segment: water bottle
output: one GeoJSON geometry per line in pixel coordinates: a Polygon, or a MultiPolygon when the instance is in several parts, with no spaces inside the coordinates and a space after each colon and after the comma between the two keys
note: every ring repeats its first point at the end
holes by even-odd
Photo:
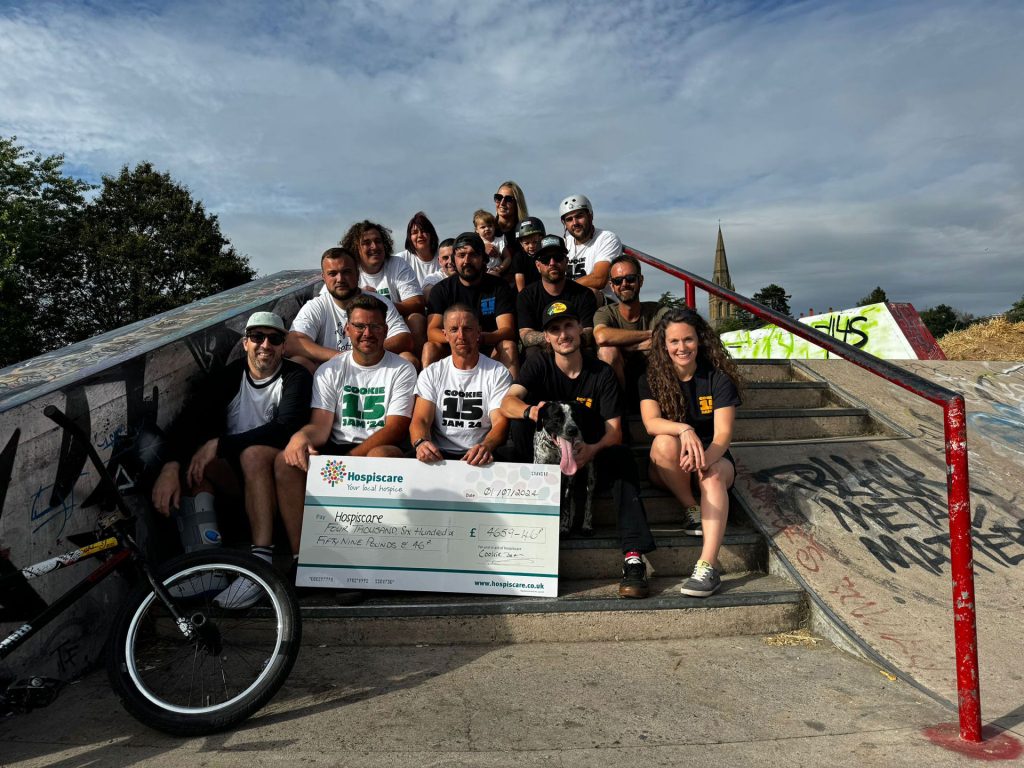
{"type": "Polygon", "coordinates": [[[218,526],[213,494],[202,492],[193,497],[182,497],[180,506],[176,512],[175,517],[181,542],[186,553],[208,548],[221,546],[222,542],[218,526]]]}

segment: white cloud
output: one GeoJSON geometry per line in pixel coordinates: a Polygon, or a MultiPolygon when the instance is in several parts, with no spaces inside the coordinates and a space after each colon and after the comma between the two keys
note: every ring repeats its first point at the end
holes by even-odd
{"type": "MultiPolygon", "coordinates": [[[[794,309],[846,305],[880,283],[892,298],[925,307],[942,301],[975,313],[1005,308],[1024,292],[1024,261],[1018,254],[1022,231],[1022,106],[1015,77],[1024,63],[1024,10],[1011,3],[789,4],[765,10],[760,4],[594,3],[295,3],[191,3],[101,11],[73,4],[28,5],[0,16],[0,131],[39,151],[65,153],[69,164],[97,176],[146,159],[187,185],[220,217],[225,233],[265,273],[315,259],[353,220],[370,217],[391,225],[401,241],[409,215],[423,208],[445,235],[469,228],[472,210],[487,205],[498,181],[513,177],[523,186],[533,211],[553,226],[558,199],[575,190],[594,199],[599,221],[642,250],[710,275],[717,219],[722,219],[734,280],[748,294],[774,281],[792,293],[794,309]]],[[[680,287],[652,275],[649,292],[680,287]]]]}

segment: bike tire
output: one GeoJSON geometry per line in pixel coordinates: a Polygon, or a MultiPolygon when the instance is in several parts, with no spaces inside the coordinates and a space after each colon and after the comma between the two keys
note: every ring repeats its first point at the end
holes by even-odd
{"type": "Polygon", "coordinates": [[[301,618],[294,590],[267,562],[246,553],[217,550],[178,556],[157,569],[157,578],[169,589],[177,611],[202,628],[186,638],[148,582],[137,585],[117,614],[108,644],[107,665],[110,682],[126,710],[143,724],[165,733],[182,736],[199,736],[233,728],[264,706],[284,684],[298,655],[301,639],[301,618]],[[233,578],[246,578],[258,589],[259,601],[250,607],[239,609],[219,607],[213,599],[233,578]]]}

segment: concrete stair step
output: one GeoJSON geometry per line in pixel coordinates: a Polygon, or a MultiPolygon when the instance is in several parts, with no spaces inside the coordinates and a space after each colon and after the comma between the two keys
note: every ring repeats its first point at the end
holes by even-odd
{"type": "Polygon", "coordinates": [[[721,592],[708,598],[691,598],[678,592],[685,577],[656,577],[651,580],[651,596],[642,600],[619,599],[617,580],[562,580],[559,598],[537,598],[427,593],[369,593],[365,602],[354,606],[330,605],[330,596],[305,598],[302,607],[304,644],[328,646],[470,644],[676,639],[699,637],[774,633],[796,629],[807,614],[804,593],[782,578],[754,572],[724,574],[721,592]]]}
{"type": "MultiPolygon", "coordinates": [[[[616,579],[621,576],[622,557],[615,529],[608,527],[595,530],[595,536],[588,539],[574,534],[560,543],[559,572],[561,579],[605,578],[616,579]]],[[[703,541],[702,537],[685,534],[677,525],[651,524],[658,548],[647,556],[656,575],[662,577],[688,577],[699,558],[703,541]]],[[[767,551],[762,535],[740,525],[729,525],[719,556],[723,569],[728,572],[742,572],[766,569],[767,551]]]]}
{"type": "Polygon", "coordinates": [[[806,378],[795,370],[789,360],[763,360],[757,361],[743,360],[736,361],[741,376],[745,382],[768,382],[791,381],[802,381],[806,378]]]}
{"type": "Polygon", "coordinates": [[[751,410],[772,409],[801,409],[825,407],[836,403],[835,396],[826,382],[812,381],[774,381],[772,382],[753,382],[746,386],[742,394],[743,403],[740,407],[740,412],[751,410]]]}
{"type": "MultiPolygon", "coordinates": [[[[737,411],[733,443],[754,442],[782,442],[794,440],[824,439],[842,437],[855,437],[873,434],[882,434],[887,431],[872,418],[868,409],[831,404],[824,407],[742,408],[737,411]]],[[[634,452],[641,448],[645,453],[651,440],[638,416],[631,416],[627,422],[634,452]]]]}

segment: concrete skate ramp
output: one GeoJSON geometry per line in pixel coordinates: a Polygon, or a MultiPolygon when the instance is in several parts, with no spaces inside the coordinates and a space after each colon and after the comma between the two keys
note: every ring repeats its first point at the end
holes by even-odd
{"type": "MultiPolygon", "coordinates": [[[[868,408],[906,437],[878,436],[809,443],[735,448],[739,469],[736,489],[740,499],[795,573],[813,593],[815,601],[883,664],[949,702],[957,702],[942,409],[843,360],[794,363],[828,380],[838,392],[868,408]]],[[[1024,716],[1024,685],[1020,664],[1024,593],[1024,513],[1024,364],[985,362],[900,361],[905,368],[966,396],[977,609],[983,717],[1016,729],[1024,716]]]]}
{"type": "MultiPolygon", "coordinates": [[[[86,536],[94,530],[99,510],[111,507],[100,491],[98,476],[80,447],[72,443],[55,424],[43,415],[43,407],[53,404],[64,411],[90,435],[131,509],[144,510],[155,457],[152,448],[171,419],[178,413],[195,379],[241,352],[240,341],[248,315],[257,310],[274,310],[289,322],[319,284],[319,271],[286,271],[270,276],[0,371],[0,576],[76,548],[77,533],[86,536]]],[[[125,582],[112,577],[90,593],[3,664],[15,670],[68,679],[80,673],[95,661],[125,582]]],[[[91,570],[85,565],[25,583],[24,579],[0,593],[0,631],[3,636],[39,611],[41,600],[51,601],[91,570]]]]}

